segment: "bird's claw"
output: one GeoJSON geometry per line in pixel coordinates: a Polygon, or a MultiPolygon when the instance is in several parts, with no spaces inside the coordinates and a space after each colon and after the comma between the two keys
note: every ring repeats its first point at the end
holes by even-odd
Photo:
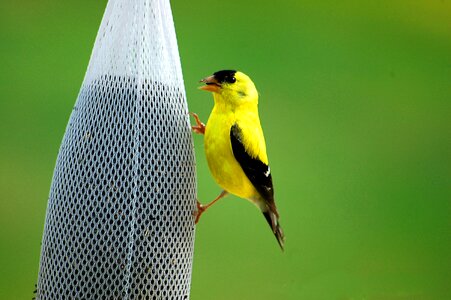
{"type": "Polygon", "coordinates": [[[197,224],[201,216],[204,212],[206,209],[206,207],[205,207],[197,200],[196,206],[197,204],[197,210],[195,214],[195,224],[197,224]]]}
{"type": "Polygon", "coordinates": [[[201,215],[210,207],[214,204],[220,199],[227,195],[228,193],[227,191],[223,190],[214,200],[207,204],[206,205],[202,205],[197,199],[196,202],[197,200],[196,206],[197,204],[197,210],[195,214],[196,218],[195,220],[195,224],[197,224],[199,220],[201,215]]]}
{"type": "Polygon", "coordinates": [[[198,134],[205,134],[205,128],[206,128],[205,124],[201,122],[197,114],[195,113],[189,112],[190,115],[193,116],[196,122],[196,125],[191,127],[193,131],[194,132],[198,134]]]}

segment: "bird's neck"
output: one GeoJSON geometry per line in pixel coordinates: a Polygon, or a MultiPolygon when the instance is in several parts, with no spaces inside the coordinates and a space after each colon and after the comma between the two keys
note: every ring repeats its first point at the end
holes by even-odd
{"type": "Polygon", "coordinates": [[[242,101],[236,102],[228,101],[220,94],[214,93],[214,100],[215,104],[213,110],[218,113],[225,113],[229,112],[242,111],[244,110],[250,113],[256,113],[258,116],[258,97],[257,99],[253,99],[253,101],[242,101]]]}

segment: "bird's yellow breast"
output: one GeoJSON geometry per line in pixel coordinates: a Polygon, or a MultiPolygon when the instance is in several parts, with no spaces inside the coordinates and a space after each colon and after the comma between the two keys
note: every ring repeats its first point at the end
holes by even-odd
{"type": "Polygon", "coordinates": [[[257,197],[258,193],[247,177],[239,164],[235,158],[232,148],[230,138],[230,132],[232,125],[240,120],[240,114],[231,110],[215,107],[212,112],[207,123],[206,127],[204,143],[205,151],[208,165],[213,176],[217,183],[225,190],[242,198],[253,200],[257,197]]]}

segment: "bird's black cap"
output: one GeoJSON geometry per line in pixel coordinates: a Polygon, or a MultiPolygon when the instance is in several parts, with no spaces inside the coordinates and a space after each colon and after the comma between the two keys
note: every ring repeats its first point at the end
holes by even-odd
{"type": "Polygon", "coordinates": [[[236,79],[234,76],[237,71],[235,70],[223,70],[216,72],[213,74],[215,78],[219,83],[223,83],[225,82],[229,83],[233,83],[237,80],[236,79]]]}

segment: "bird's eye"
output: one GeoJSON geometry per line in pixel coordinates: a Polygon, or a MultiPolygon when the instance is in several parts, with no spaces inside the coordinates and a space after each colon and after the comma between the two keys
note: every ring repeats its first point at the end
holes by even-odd
{"type": "Polygon", "coordinates": [[[235,83],[236,82],[236,78],[234,77],[230,77],[232,78],[229,78],[228,82],[231,83],[235,83]]]}

